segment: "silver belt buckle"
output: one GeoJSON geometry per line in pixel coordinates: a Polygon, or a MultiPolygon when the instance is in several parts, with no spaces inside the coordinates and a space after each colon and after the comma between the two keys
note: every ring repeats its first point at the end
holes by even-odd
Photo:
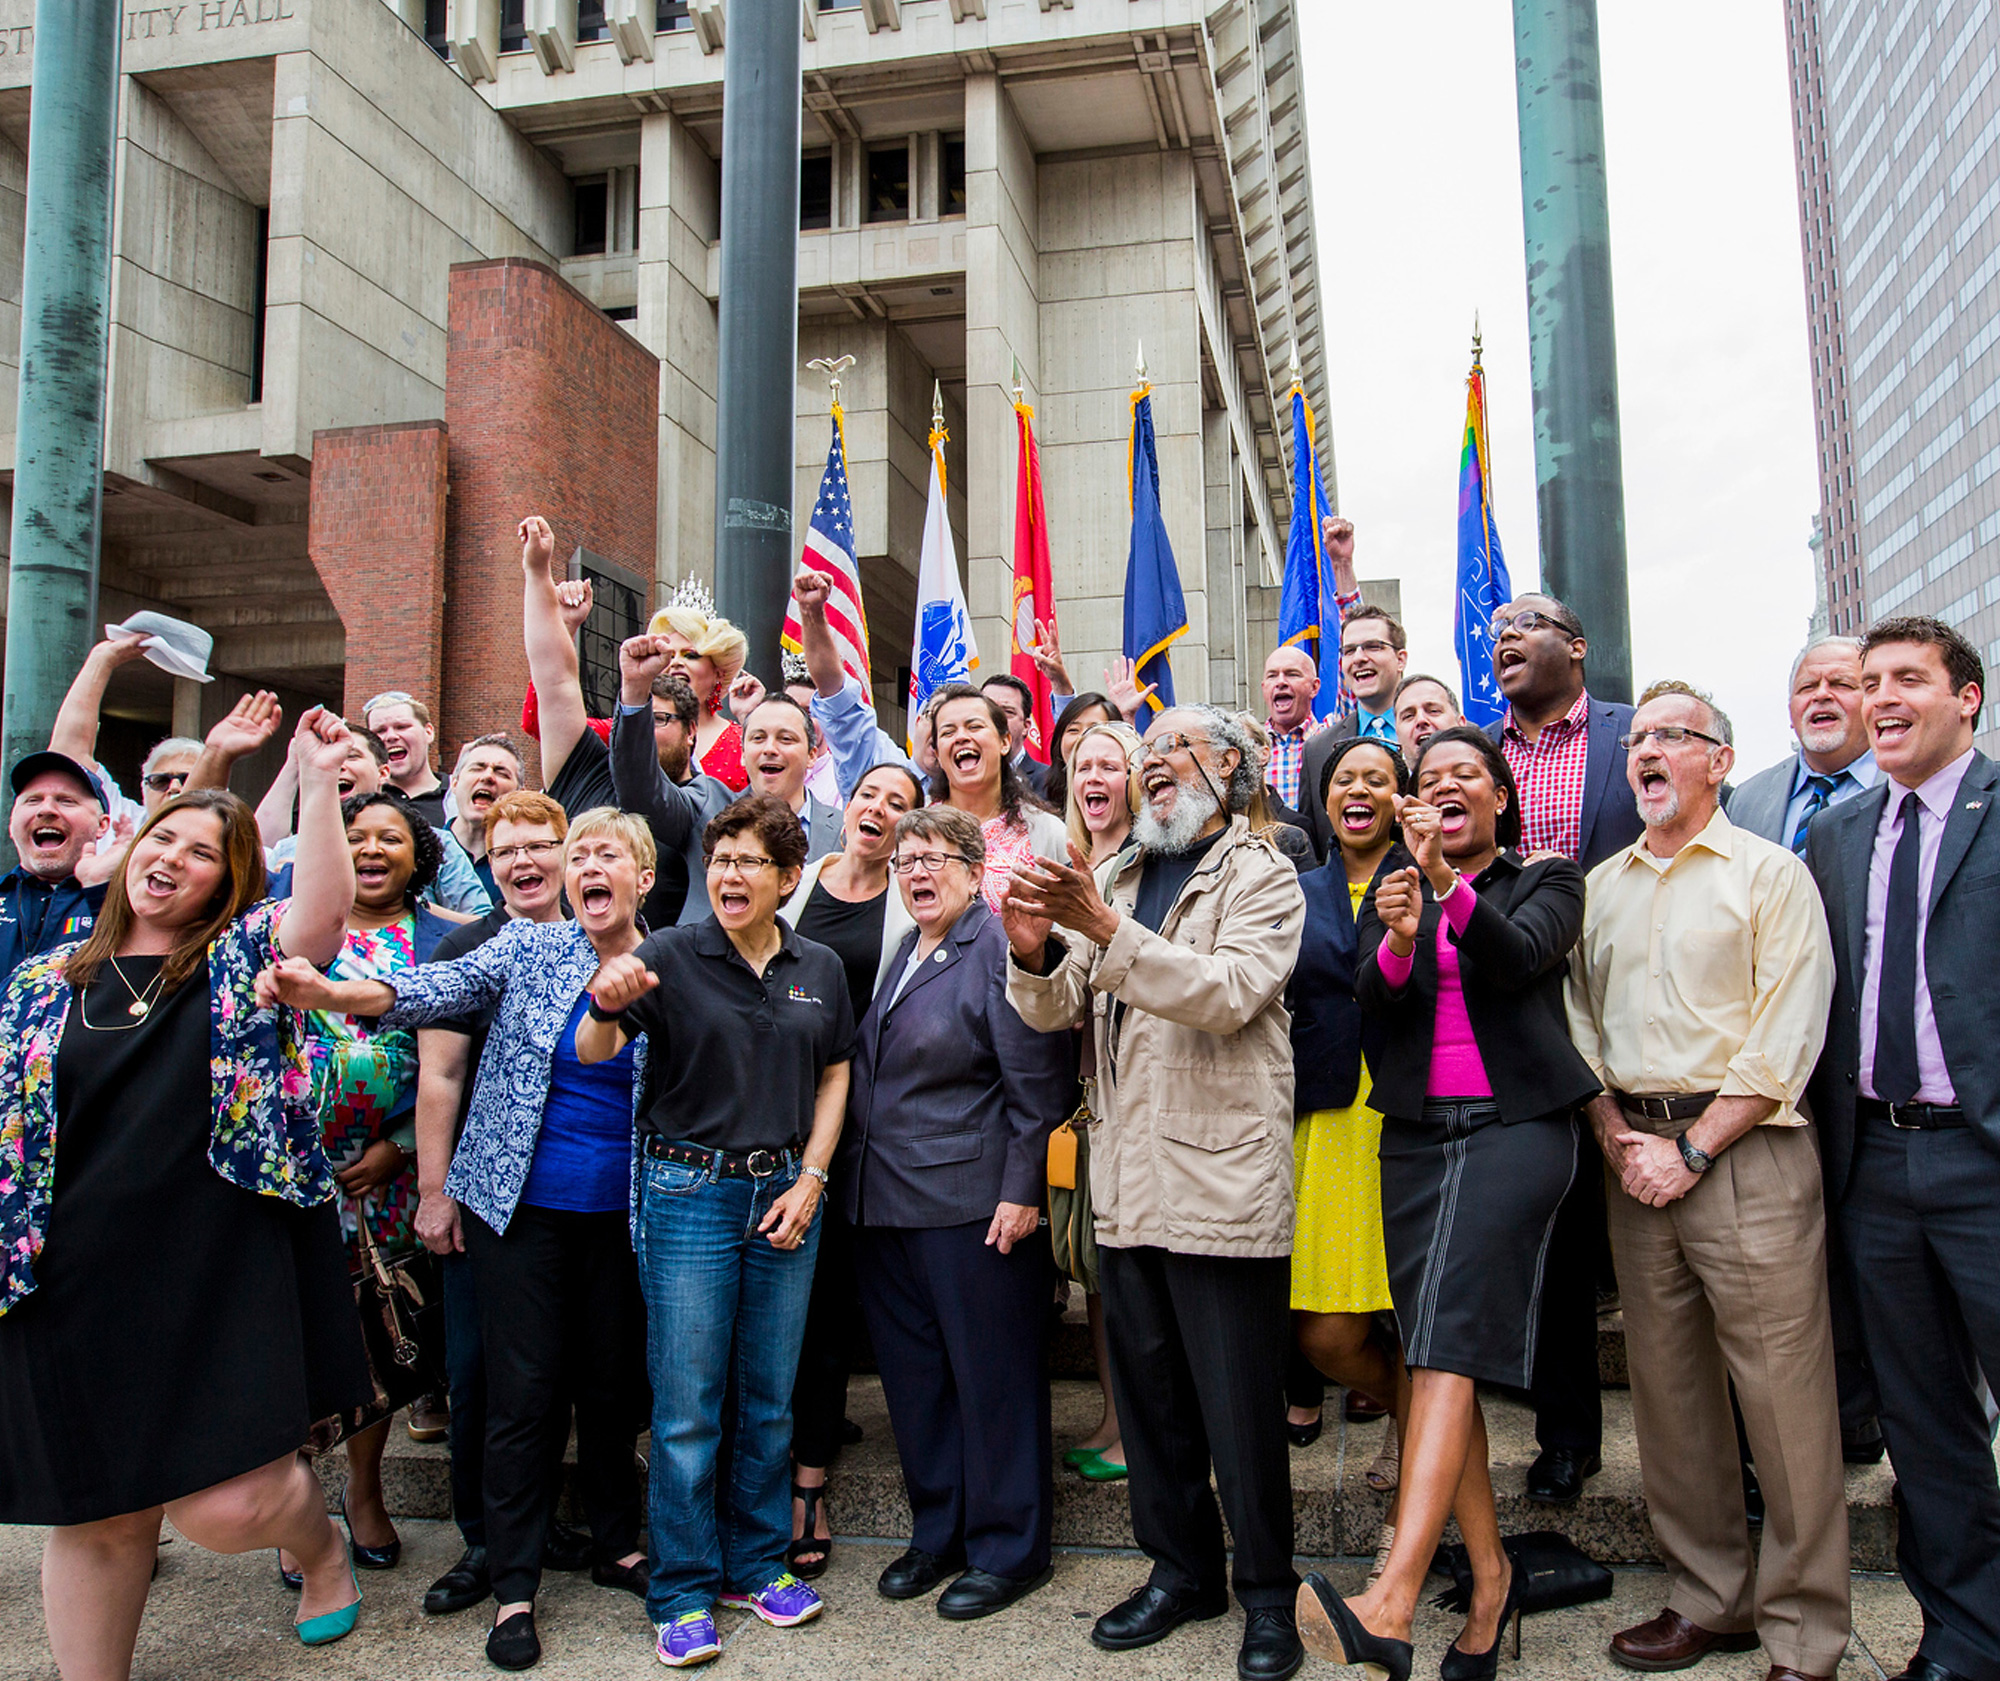
{"type": "Polygon", "coordinates": [[[1920,1126],[1913,1124],[1907,1124],[1898,1118],[1898,1108],[1908,1109],[1915,1105],[1898,1105],[1890,1102],[1887,1106],[1890,1124],[1895,1130],[1924,1130],[1920,1126]]]}
{"type": "Polygon", "coordinates": [[[745,1167],[752,1178],[761,1179],[772,1176],[777,1170],[778,1163],[774,1152],[758,1148],[748,1153],[745,1159],[745,1167]]]}

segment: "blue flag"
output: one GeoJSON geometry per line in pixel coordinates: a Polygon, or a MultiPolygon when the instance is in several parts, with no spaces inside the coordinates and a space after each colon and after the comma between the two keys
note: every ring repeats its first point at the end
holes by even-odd
{"type": "Polygon", "coordinates": [[[1474,364],[1468,379],[1468,407],[1461,466],[1458,544],[1456,643],[1463,681],[1462,709],[1467,722],[1484,727],[1501,720],[1508,708],[1498,686],[1490,621],[1495,608],[1511,600],[1511,585],[1493,516],[1483,371],[1475,342],[1474,364]]]}
{"type": "Polygon", "coordinates": [[[1302,646],[1320,669],[1323,678],[1312,708],[1320,719],[1344,710],[1338,665],[1341,621],[1336,588],[1324,549],[1323,532],[1330,511],[1314,448],[1315,419],[1301,387],[1295,383],[1291,391],[1294,426],[1293,470],[1294,492],[1280,605],[1279,646],[1302,646]],[[1333,680],[1328,683],[1326,653],[1333,652],[1333,680]]]}
{"type": "Polygon", "coordinates": [[[1188,630],[1186,609],[1175,560],[1160,511],[1158,462],[1150,404],[1150,385],[1143,385],[1132,394],[1133,420],[1129,456],[1132,523],[1123,612],[1123,652],[1135,665],[1135,683],[1156,685],[1148,700],[1155,713],[1172,706],[1175,698],[1167,649],[1188,630]]]}

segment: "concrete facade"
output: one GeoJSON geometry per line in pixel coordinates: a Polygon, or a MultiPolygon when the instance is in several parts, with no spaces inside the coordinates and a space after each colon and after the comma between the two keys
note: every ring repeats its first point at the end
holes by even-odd
{"type": "MultiPolygon", "coordinates": [[[[351,478],[390,446],[376,429],[446,421],[452,530],[467,531],[475,449],[446,397],[456,265],[520,258],[635,340],[654,390],[652,425],[632,424],[621,374],[616,443],[571,436],[537,475],[517,457],[481,492],[479,545],[553,497],[594,522],[565,537],[660,584],[709,573],[713,539],[721,95],[729,0],[610,0],[598,39],[579,39],[576,0],[534,0],[511,33],[500,0],[453,0],[448,8],[382,0],[178,0],[125,11],[103,566],[106,618],[143,604],[199,620],[217,635],[215,666],[236,680],[339,703],[402,662],[404,589],[378,573],[334,578],[355,537],[317,528],[334,505],[313,478],[322,439],[351,478]],[[633,432],[650,433],[651,485],[629,458],[633,432]],[[591,477],[606,450],[624,464],[591,477]]],[[[849,464],[880,701],[895,707],[909,642],[933,392],[943,396],[952,518],[986,671],[1006,670],[1016,463],[1015,380],[1036,410],[1064,643],[1078,684],[1094,688],[1120,640],[1130,396],[1142,346],[1159,443],[1163,504],[1191,618],[1173,661],[1181,694],[1252,704],[1273,626],[1291,481],[1281,393],[1294,344],[1317,407],[1328,407],[1293,0],[805,0],[805,70],[795,528],[802,533],[827,448],[826,389],[810,358],[855,355],[843,386],[849,464]]],[[[0,479],[10,470],[34,0],[0,0],[0,479]]],[[[514,720],[482,686],[467,688],[465,647],[505,639],[500,621],[461,626],[455,534],[438,611],[442,647],[398,685],[439,684],[443,744],[514,720]]],[[[167,728],[174,698],[141,674],[114,688],[111,711],[167,728]]],[[[408,599],[427,599],[435,561],[427,541],[409,554],[408,599]]],[[[211,717],[229,684],[179,697],[182,723],[211,717]]],[[[561,357],[536,361],[536,379],[565,380],[561,357]]],[[[586,377],[576,393],[593,413],[605,407],[586,377]]]]}

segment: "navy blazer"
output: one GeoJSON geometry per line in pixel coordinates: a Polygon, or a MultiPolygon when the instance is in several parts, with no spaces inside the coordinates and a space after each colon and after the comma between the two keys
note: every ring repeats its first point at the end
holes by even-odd
{"type": "MultiPolygon", "coordinates": [[[[1337,854],[1328,864],[1300,875],[1306,910],[1300,952],[1287,993],[1295,1077],[1294,1116],[1347,1108],[1355,1099],[1364,1055],[1371,1069],[1379,1065],[1385,1037],[1380,1021],[1364,1016],[1353,992],[1359,967],[1358,923],[1353,910],[1344,860],[1337,854]]],[[[1385,873],[1409,865],[1410,856],[1399,845],[1391,848],[1368,887],[1370,895],[1385,873]]]]}
{"type": "MultiPolygon", "coordinates": [[[[1618,742],[1628,732],[1635,709],[1628,704],[1590,699],[1585,781],[1580,812],[1578,864],[1586,874],[1596,865],[1636,841],[1645,829],[1626,775],[1628,754],[1618,742]]],[[[1505,716],[1487,727],[1488,736],[1497,744],[1503,741],[1505,716]]]]}
{"type": "Polygon", "coordinates": [[[1067,1115],[1076,1055],[1069,1030],[1043,1034],[1029,1029],[1005,998],[1007,943],[998,917],[977,896],[892,1004],[888,1001],[921,934],[915,928],[906,936],[857,1033],[846,1120],[833,1172],[833,1190],[850,1222],[874,1227],[937,1228],[990,1220],[1000,1201],[1039,1207],[1046,1197],[1048,1136],[1067,1115]]]}
{"type": "MultiPolygon", "coordinates": [[[[2000,765],[1975,751],[1944,829],[1930,892],[1924,942],[1925,973],[1939,1039],[1955,1092],[1976,1137],[2000,1155],[2000,991],[1993,987],[1990,966],[2000,943],[2000,823],[1987,827],[2000,800],[2000,765]]],[[[1823,1180],[1829,1206],[1837,1206],[1845,1194],[1855,1157],[1860,1040],[1858,1011],[1865,971],[1869,875],[1876,831],[1890,796],[1900,794],[1885,774],[1869,792],[1823,810],[1808,828],[1806,861],[1825,902],[1837,969],[1827,1039],[1807,1093],[1820,1136],[1823,1180]]]]}

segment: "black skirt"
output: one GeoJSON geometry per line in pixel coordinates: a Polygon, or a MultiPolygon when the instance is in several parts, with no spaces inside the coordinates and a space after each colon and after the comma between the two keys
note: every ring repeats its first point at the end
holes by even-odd
{"type": "MultiPolygon", "coordinates": [[[[67,1019],[56,1064],[58,1122],[53,1200],[35,1290],[0,1318],[0,1523],[78,1524],[151,1508],[267,1464],[302,1446],[314,1421],[367,1400],[370,1388],[335,1205],[306,1210],[225,1182],[210,1164],[209,989],[201,970],[133,1025],[130,989],[108,967],[67,1019]]],[[[142,993],[157,974],[161,959],[120,958],[122,971],[142,993]]]]}
{"type": "Polygon", "coordinates": [[[1506,1126],[1491,1099],[1427,1099],[1420,1119],[1385,1117],[1380,1150],[1385,1247],[1392,1295],[1408,1366],[1456,1373],[1482,1381],[1522,1388],[1531,1386],[1544,1268],[1557,1211],[1577,1171],[1577,1126],[1566,1112],[1506,1126]]]}

